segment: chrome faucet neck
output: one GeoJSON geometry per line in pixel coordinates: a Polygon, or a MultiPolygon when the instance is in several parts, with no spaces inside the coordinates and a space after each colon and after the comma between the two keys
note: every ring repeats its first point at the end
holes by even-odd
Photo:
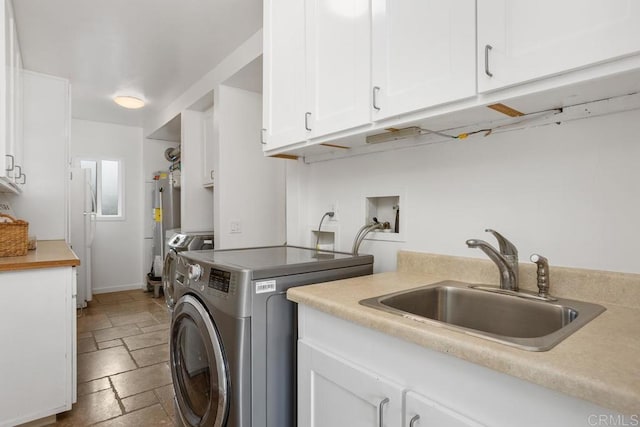
{"type": "Polygon", "coordinates": [[[497,238],[500,249],[499,251],[485,241],[477,239],[471,239],[466,241],[467,246],[471,248],[479,248],[495,263],[499,270],[500,274],[500,288],[508,290],[519,291],[519,273],[518,252],[516,247],[499,233],[490,229],[485,230],[491,233],[497,238]]]}

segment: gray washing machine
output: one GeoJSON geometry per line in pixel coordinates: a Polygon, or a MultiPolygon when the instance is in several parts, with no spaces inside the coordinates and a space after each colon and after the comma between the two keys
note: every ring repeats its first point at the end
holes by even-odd
{"type": "Polygon", "coordinates": [[[271,427],[296,426],[296,354],[297,326],[296,305],[286,299],[286,290],[290,287],[373,274],[373,257],[369,255],[356,255],[291,246],[265,247],[227,250],[182,252],[176,265],[175,295],[176,301],[173,312],[170,343],[171,365],[177,412],[185,426],[271,427]]]}
{"type": "Polygon", "coordinates": [[[174,304],[174,284],[177,259],[177,254],[184,251],[201,250],[208,250],[214,248],[214,236],[213,232],[188,232],[184,233],[175,233],[168,241],[168,249],[163,263],[162,280],[162,285],[166,303],[168,308],[172,311],[174,304]]]}

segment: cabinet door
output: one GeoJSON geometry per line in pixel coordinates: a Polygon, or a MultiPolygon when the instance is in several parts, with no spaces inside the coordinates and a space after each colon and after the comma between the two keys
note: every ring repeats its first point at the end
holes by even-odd
{"type": "Polygon", "coordinates": [[[14,21],[10,2],[4,2],[4,44],[4,64],[2,72],[3,76],[2,83],[4,87],[4,98],[0,100],[2,103],[2,119],[3,125],[1,130],[4,141],[0,142],[3,146],[6,155],[12,159],[7,158],[7,165],[5,174],[11,182],[15,181],[14,177],[15,173],[15,157],[12,134],[13,130],[13,118],[12,114],[13,94],[13,81],[14,75],[13,71],[14,53],[14,21]]]}
{"type": "Polygon", "coordinates": [[[331,354],[318,349],[300,340],[298,346],[298,425],[312,427],[334,427],[338,426],[361,427],[394,427],[401,425],[402,409],[402,388],[378,375],[331,354]]]}
{"type": "Polygon", "coordinates": [[[370,120],[370,26],[371,28],[369,0],[307,0],[307,86],[308,102],[306,122],[312,137],[317,137],[367,124],[370,120]]]}
{"type": "Polygon", "coordinates": [[[482,425],[463,415],[439,404],[434,401],[416,393],[411,391],[406,393],[405,400],[405,422],[404,426],[411,427],[425,427],[429,426],[448,427],[481,427],[482,425]]]}
{"type": "Polygon", "coordinates": [[[13,46],[12,51],[13,56],[12,67],[12,91],[11,114],[11,138],[12,148],[15,159],[16,165],[20,165],[20,174],[14,174],[14,182],[21,187],[26,180],[24,165],[23,151],[22,98],[22,59],[18,39],[17,29],[14,20],[12,43],[13,46]]]}
{"type": "Polygon", "coordinates": [[[475,0],[432,0],[412,1],[372,0],[373,29],[372,63],[373,67],[373,119],[378,120],[475,95],[475,0]]]}
{"type": "Polygon", "coordinates": [[[214,185],[214,166],[215,156],[217,156],[217,136],[214,127],[214,122],[213,109],[203,112],[203,129],[202,152],[202,185],[206,187],[210,187],[214,185]]]}
{"type": "Polygon", "coordinates": [[[265,151],[304,141],[307,136],[305,127],[305,5],[303,0],[265,0],[264,9],[263,82],[263,141],[265,151]]]}
{"type": "Polygon", "coordinates": [[[16,425],[71,409],[74,394],[76,325],[76,313],[74,283],[75,270],[71,267],[26,270],[0,273],[0,286],[6,301],[13,301],[0,311],[0,340],[4,348],[0,370],[0,397],[0,425],[16,425]]]}
{"type": "Polygon", "coordinates": [[[563,1],[543,0],[534,2],[527,0],[478,0],[478,91],[483,92],[570,70],[640,52],[640,2],[632,0],[621,0],[613,2],[606,0],[567,0],[563,1]]]}

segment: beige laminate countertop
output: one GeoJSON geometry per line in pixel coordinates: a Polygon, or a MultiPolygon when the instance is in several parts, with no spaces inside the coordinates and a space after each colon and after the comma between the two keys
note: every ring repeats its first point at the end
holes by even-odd
{"type": "Polygon", "coordinates": [[[51,240],[47,241],[37,241],[37,249],[28,252],[26,256],[4,257],[0,257],[0,272],[5,271],[16,271],[30,269],[58,267],[72,266],[76,266],[80,265],[80,261],[76,254],[72,251],[64,240],[51,240]]]}
{"type": "Polygon", "coordinates": [[[359,300],[437,282],[445,279],[464,280],[460,277],[450,277],[446,270],[428,269],[420,272],[390,272],[326,283],[292,288],[287,293],[288,299],[431,349],[445,353],[597,404],[627,414],[640,414],[640,307],[630,306],[604,301],[596,301],[607,308],[605,312],[547,352],[529,352],[434,325],[422,323],[360,305],[359,300]]]}

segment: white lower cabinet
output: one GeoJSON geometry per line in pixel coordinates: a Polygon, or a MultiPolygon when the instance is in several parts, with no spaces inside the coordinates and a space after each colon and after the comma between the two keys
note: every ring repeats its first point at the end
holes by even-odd
{"type": "Polygon", "coordinates": [[[0,315],[0,342],[2,346],[2,356],[0,366],[0,426],[13,426],[69,410],[76,399],[76,269],[72,267],[58,267],[16,271],[0,272],[0,291],[4,302],[0,315]]]}
{"type": "Polygon", "coordinates": [[[298,426],[325,427],[348,426],[352,427],[379,426],[391,427],[400,425],[402,417],[402,387],[376,374],[351,363],[339,357],[323,351],[303,342],[299,342],[298,351],[298,375],[299,379],[298,410],[298,426]]]}
{"type": "Polygon", "coordinates": [[[378,426],[391,427],[397,426],[420,427],[428,426],[451,427],[478,427],[482,425],[473,420],[415,392],[406,389],[391,380],[340,357],[301,341],[298,347],[299,378],[298,411],[299,416],[298,425],[318,427],[333,427],[337,426],[364,427],[378,426]]]}
{"type": "MultiPolygon", "coordinates": [[[[431,427],[457,427],[484,426],[499,427],[586,426],[598,419],[622,419],[623,415],[597,405],[485,367],[457,358],[333,316],[304,305],[298,305],[298,425],[306,427],[431,427]]],[[[539,360],[544,364],[544,353],[539,360]]]]}
{"type": "Polygon", "coordinates": [[[405,394],[404,426],[413,427],[440,426],[457,427],[478,427],[482,425],[469,418],[415,392],[409,391],[405,394]]]}

